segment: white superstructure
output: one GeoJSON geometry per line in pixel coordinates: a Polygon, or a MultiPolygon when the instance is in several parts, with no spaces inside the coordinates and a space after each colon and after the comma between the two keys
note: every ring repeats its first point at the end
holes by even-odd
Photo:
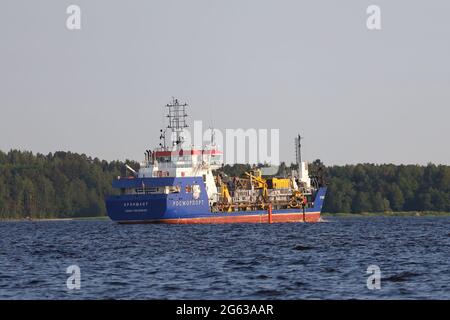
{"type": "Polygon", "coordinates": [[[183,131],[187,126],[185,119],[187,115],[186,110],[187,104],[180,104],[177,99],[173,99],[172,103],[165,106],[170,110],[168,111],[169,124],[167,128],[171,130],[172,135],[174,139],[171,146],[166,146],[165,136],[165,132],[161,129],[161,139],[160,148],[153,151],[149,150],[146,151],[146,158],[137,174],[138,178],[167,177],[201,177],[206,185],[206,190],[210,201],[216,200],[218,192],[212,171],[221,167],[223,160],[223,155],[211,136],[211,143],[199,149],[192,145],[189,149],[183,149],[182,145],[184,141],[183,135],[183,131]]]}

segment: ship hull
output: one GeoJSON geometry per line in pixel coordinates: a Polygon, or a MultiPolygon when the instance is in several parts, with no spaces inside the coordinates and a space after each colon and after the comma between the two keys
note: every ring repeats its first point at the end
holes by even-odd
{"type": "Polygon", "coordinates": [[[112,220],[122,224],[143,223],[193,224],[251,223],[304,222],[316,222],[320,220],[320,214],[326,191],[325,187],[318,189],[314,202],[311,207],[305,208],[305,212],[301,209],[275,209],[269,214],[268,210],[244,211],[220,212],[212,212],[210,207],[205,188],[201,177],[187,177],[183,178],[156,178],[134,179],[127,181],[121,181],[118,187],[125,188],[136,187],[142,185],[153,186],[178,185],[184,191],[188,185],[200,185],[200,192],[196,197],[191,193],[182,192],[170,194],[136,194],[107,196],[106,201],[106,207],[108,215],[112,220]]]}
{"type": "Polygon", "coordinates": [[[302,212],[295,213],[274,213],[270,219],[268,213],[262,214],[243,214],[237,215],[229,214],[226,216],[214,216],[208,217],[186,218],[151,219],[147,220],[131,220],[117,221],[121,224],[141,224],[150,223],[157,224],[155,223],[174,224],[218,224],[241,223],[281,223],[306,222],[311,223],[320,221],[320,212],[307,212],[304,216],[302,212]]]}

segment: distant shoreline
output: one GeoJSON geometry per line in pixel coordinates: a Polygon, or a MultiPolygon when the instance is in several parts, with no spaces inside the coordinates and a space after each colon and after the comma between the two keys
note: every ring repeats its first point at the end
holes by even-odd
{"type": "Polygon", "coordinates": [[[110,219],[106,216],[95,216],[91,217],[87,217],[57,218],[42,218],[22,219],[0,219],[0,222],[33,222],[40,221],[38,222],[55,221],[75,221],[96,220],[108,220],[110,219]]]}
{"type": "MultiPolygon", "coordinates": [[[[450,217],[450,212],[419,212],[413,211],[411,212],[401,212],[367,213],[322,213],[321,216],[327,218],[331,217],[348,218],[359,218],[382,217],[450,217]]],[[[75,221],[98,220],[109,220],[108,216],[95,216],[91,217],[83,217],[61,218],[34,218],[30,220],[26,219],[0,219],[0,222],[30,222],[63,221],[75,221]]]]}
{"type": "Polygon", "coordinates": [[[450,217],[450,212],[437,212],[427,211],[423,212],[415,211],[409,211],[407,212],[390,212],[374,213],[370,212],[366,213],[322,213],[321,216],[326,217],[342,217],[346,218],[359,217],[450,217]]]}

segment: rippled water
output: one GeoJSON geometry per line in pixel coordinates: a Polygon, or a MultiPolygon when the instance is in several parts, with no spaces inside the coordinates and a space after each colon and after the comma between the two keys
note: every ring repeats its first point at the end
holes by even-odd
{"type": "Polygon", "coordinates": [[[0,299],[149,299],[308,299],[425,298],[450,299],[450,218],[328,218],[329,222],[313,224],[284,224],[188,225],[118,225],[109,221],[0,222],[0,299]],[[368,265],[378,265],[381,270],[381,290],[369,290],[366,285],[368,265]],[[68,290],[66,268],[75,264],[81,268],[81,290],[68,290]]]}

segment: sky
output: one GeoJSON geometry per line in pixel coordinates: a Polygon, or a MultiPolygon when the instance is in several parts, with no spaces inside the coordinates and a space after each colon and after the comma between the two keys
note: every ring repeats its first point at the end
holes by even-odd
{"type": "Polygon", "coordinates": [[[159,144],[159,129],[165,126],[164,106],[174,96],[189,104],[190,121],[201,120],[221,130],[237,128],[280,129],[280,160],[289,162],[295,160],[294,137],[299,133],[303,135],[303,159],[312,160],[319,158],[328,166],[359,163],[450,164],[450,1],[384,0],[303,1],[297,0],[157,0],[151,1],[83,0],[2,0],[0,17],[0,150],[21,149],[45,154],[60,150],[77,152],[108,160],[143,160],[144,151],[159,144]],[[73,3],[81,8],[81,30],[68,30],[66,8],[73,3]],[[368,5],[378,5],[381,10],[381,30],[367,30],[368,5]]]}

